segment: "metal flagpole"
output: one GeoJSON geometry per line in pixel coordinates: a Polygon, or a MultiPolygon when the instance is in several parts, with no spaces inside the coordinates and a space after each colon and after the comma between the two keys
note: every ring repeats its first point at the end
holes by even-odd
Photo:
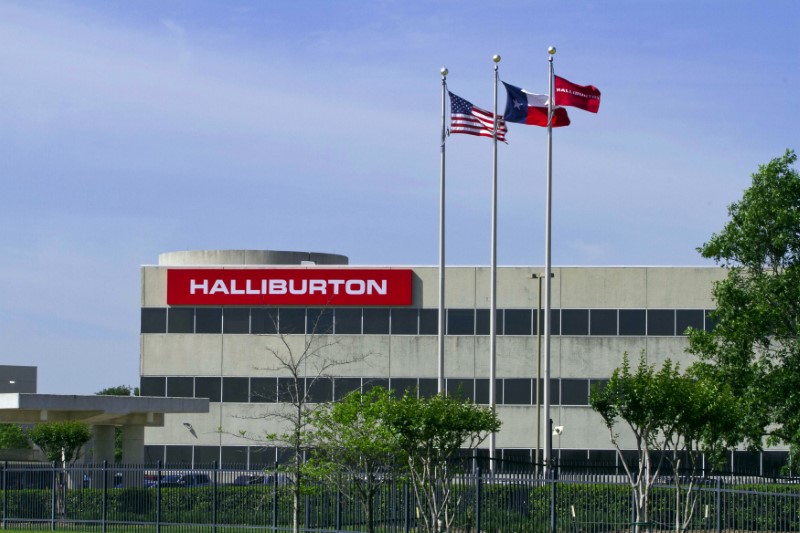
{"type": "Polygon", "coordinates": [[[545,260],[545,283],[544,334],[544,353],[543,362],[544,366],[543,387],[544,425],[540,429],[544,434],[544,441],[543,459],[545,475],[550,473],[552,457],[552,447],[550,395],[551,313],[551,218],[552,196],[552,126],[554,95],[553,85],[554,81],[553,56],[556,52],[555,47],[548,47],[549,74],[548,123],[547,162],[546,211],[545,260]]]}
{"type": "Polygon", "coordinates": [[[439,229],[439,291],[437,353],[438,357],[438,393],[443,395],[445,391],[444,370],[444,323],[445,267],[445,143],[447,134],[446,123],[446,77],[449,69],[443,67],[440,71],[442,82],[442,107],[441,116],[442,122],[440,155],[440,206],[439,229]]]}
{"type": "MultiPolygon", "coordinates": [[[[490,310],[490,350],[489,373],[489,400],[492,410],[496,405],[496,311],[497,305],[496,298],[497,270],[497,245],[496,241],[497,231],[497,157],[498,145],[497,141],[498,121],[498,81],[499,75],[498,70],[501,59],[499,55],[493,55],[494,69],[493,148],[492,211],[491,237],[490,310]]],[[[496,455],[496,435],[493,431],[489,436],[489,448],[490,468],[494,472],[496,455]]]]}

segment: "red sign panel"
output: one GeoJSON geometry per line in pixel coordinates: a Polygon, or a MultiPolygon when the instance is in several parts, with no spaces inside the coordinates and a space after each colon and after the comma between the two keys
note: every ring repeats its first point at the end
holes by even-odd
{"type": "Polygon", "coordinates": [[[397,306],[410,305],[412,300],[412,269],[389,269],[262,268],[258,269],[167,269],[167,305],[187,305],[330,306],[397,306]]]}

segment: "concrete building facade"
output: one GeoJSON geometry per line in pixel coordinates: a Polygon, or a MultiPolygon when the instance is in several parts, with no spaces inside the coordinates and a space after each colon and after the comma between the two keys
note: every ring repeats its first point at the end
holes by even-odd
{"type": "MultiPolygon", "coordinates": [[[[435,394],[437,386],[438,267],[353,267],[340,255],[257,251],[204,251],[161,254],[158,265],[142,266],[140,375],[142,396],[199,397],[210,399],[209,414],[166,414],[164,426],[145,429],[147,459],[181,463],[268,464],[280,459],[282,450],[239,437],[241,430],[254,437],[280,429],[265,414],[276,411],[288,374],[276,366],[272,350],[301,349],[309,341],[321,343],[325,356],[344,362],[366,356],[358,362],[337,366],[312,390],[315,402],[339,399],[352,390],[380,384],[397,391],[416,389],[419,394],[435,394]],[[374,274],[377,281],[361,280],[374,274]]],[[[641,353],[658,366],[666,359],[688,365],[686,327],[711,328],[712,284],[726,275],[720,268],[648,267],[558,267],[552,281],[551,399],[553,424],[565,428],[553,441],[553,455],[564,460],[616,461],[605,425],[587,404],[591,386],[608,379],[626,351],[635,362],[641,353]]],[[[497,276],[497,409],[504,425],[497,437],[498,456],[512,460],[532,461],[541,442],[536,399],[539,346],[541,267],[500,267],[497,276]]],[[[486,405],[489,395],[489,326],[490,270],[486,267],[450,267],[446,269],[445,373],[447,390],[486,405]]],[[[736,452],[730,459],[738,465],[767,471],[783,460],[783,452],[736,452]]]]}

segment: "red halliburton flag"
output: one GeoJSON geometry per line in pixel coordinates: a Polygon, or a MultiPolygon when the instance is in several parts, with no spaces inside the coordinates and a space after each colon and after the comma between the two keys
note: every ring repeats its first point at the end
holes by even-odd
{"type": "Polygon", "coordinates": [[[583,86],[578,85],[558,76],[555,76],[555,105],[560,106],[573,106],[590,112],[597,113],[599,109],[601,93],[597,88],[591,85],[583,86]]]}

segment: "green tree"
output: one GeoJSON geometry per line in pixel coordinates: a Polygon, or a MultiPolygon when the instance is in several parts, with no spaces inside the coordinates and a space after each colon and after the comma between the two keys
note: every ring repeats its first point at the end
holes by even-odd
{"type": "MultiPolygon", "coordinates": [[[[139,396],[139,388],[126,385],[117,385],[119,386],[106,387],[95,393],[97,395],[123,396],[127,397],[132,395],[135,396],[139,396]]],[[[122,442],[123,428],[116,426],[115,428],[115,462],[119,464],[122,460],[122,442]]]]}
{"type": "Polygon", "coordinates": [[[9,423],[10,424],[0,424],[0,449],[31,449],[31,443],[21,426],[9,423]]]}
{"type": "Polygon", "coordinates": [[[425,530],[431,532],[448,531],[455,516],[453,509],[458,503],[454,498],[453,479],[461,471],[452,463],[461,449],[476,449],[491,433],[500,430],[501,423],[494,409],[476,405],[468,400],[463,400],[440,394],[429,398],[418,398],[416,393],[407,392],[401,399],[391,402],[384,421],[397,438],[407,460],[409,474],[425,530]]]}
{"type": "Polygon", "coordinates": [[[632,370],[627,352],[623,357],[622,365],[614,371],[607,385],[593,389],[590,398],[590,405],[604,420],[635,497],[637,531],[650,522],[649,504],[651,491],[659,476],[666,472],[671,475],[675,490],[675,531],[683,531],[690,525],[698,495],[694,488],[700,474],[705,477],[709,471],[701,468],[703,455],[708,461],[720,457],[740,440],[738,420],[741,405],[729,389],[703,377],[693,371],[681,374],[680,369],[667,360],[657,372],[654,365],[648,365],[643,351],[637,370],[632,370]],[[619,426],[627,427],[635,442],[636,460],[628,461],[622,452],[623,444],[619,426]]]}
{"type": "Polygon", "coordinates": [[[800,444],[800,345],[797,322],[800,315],[800,173],[793,167],[797,158],[793,151],[787,150],[784,155],[760,166],[740,201],[728,206],[729,222],[697,251],[727,269],[727,278],[714,284],[713,292],[717,309],[710,315],[716,324],[712,332],[690,331],[690,351],[701,358],[704,374],[731,386],[734,393],[746,403],[747,410],[741,421],[751,446],[757,448],[764,444],[785,443],[797,448],[800,444]]]}
{"type": "Polygon", "coordinates": [[[90,427],[86,424],[74,421],[66,421],[62,422],[53,422],[37,424],[28,431],[28,435],[31,441],[42,450],[49,461],[60,463],[63,467],[77,459],[83,446],[91,437],[90,427]]]}
{"type": "Polygon", "coordinates": [[[324,404],[312,413],[310,422],[313,429],[313,447],[310,460],[306,464],[307,471],[311,476],[320,477],[339,488],[343,495],[356,499],[365,511],[367,531],[371,533],[375,531],[374,505],[376,496],[384,485],[394,480],[392,474],[396,473],[403,457],[397,436],[384,419],[394,400],[389,391],[382,387],[375,387],[365,393],[355,392],[349,394],[340,402],[324,404]],[[354,489],[352,496],[347,489],[354,489]]]}

